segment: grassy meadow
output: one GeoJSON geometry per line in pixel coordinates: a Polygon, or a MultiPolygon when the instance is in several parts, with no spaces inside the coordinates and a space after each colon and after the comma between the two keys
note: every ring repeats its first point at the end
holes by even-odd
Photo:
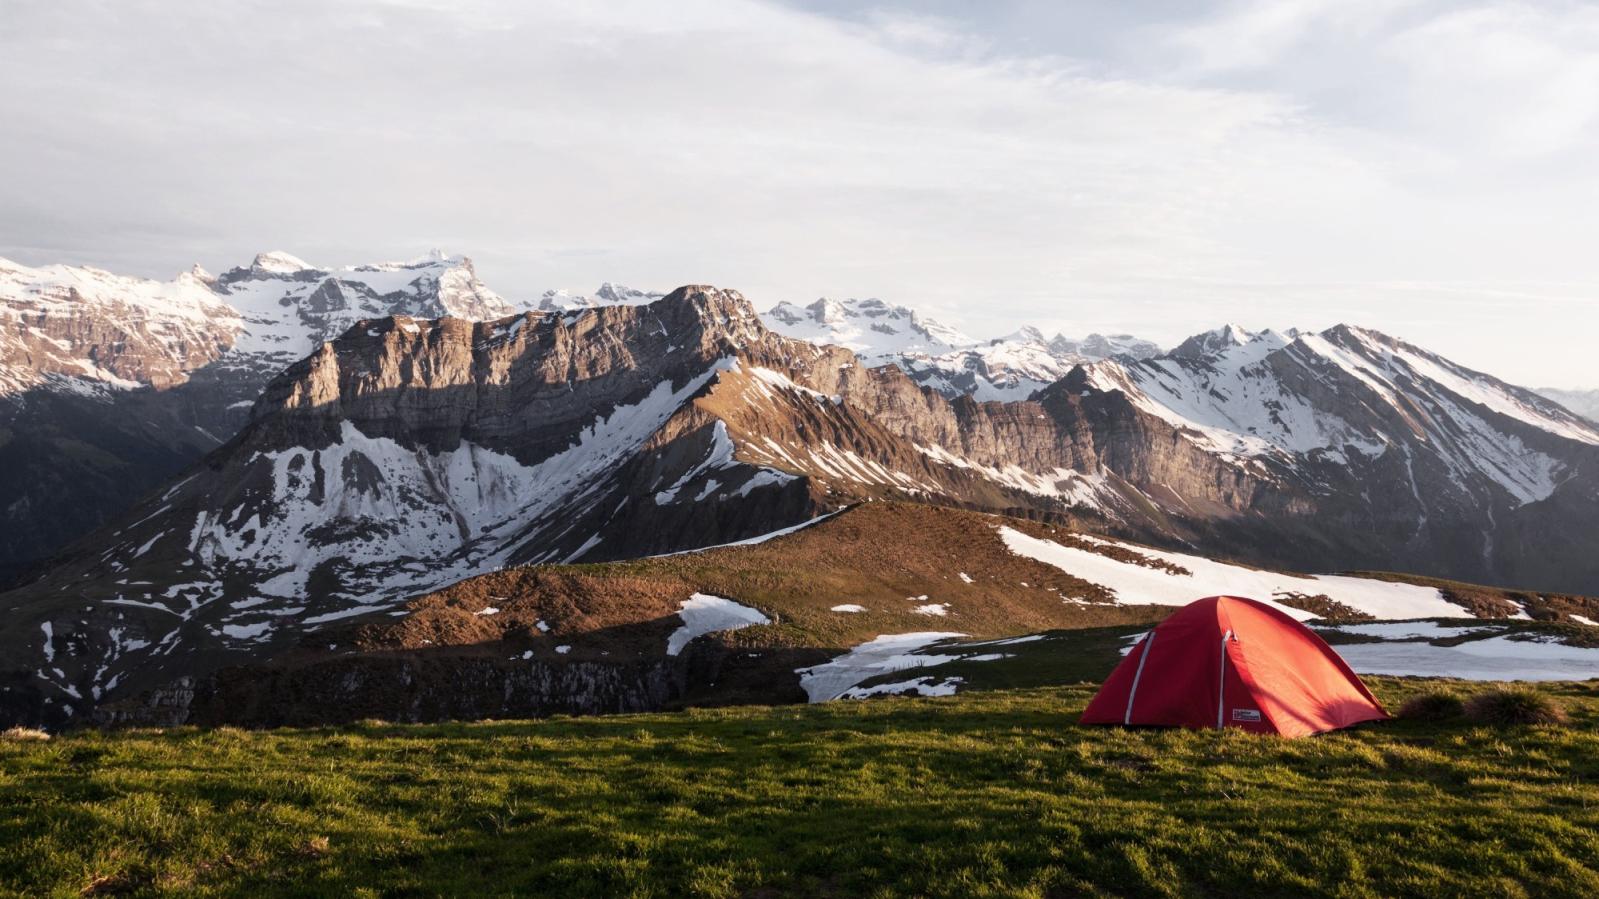
{"type": "MultiPolygon", "coordinates": [[[[1569,727],[1479,727],[1466,722],[1399,721],[1295,742],[1243,734],[1079,727],[1073,722],[1093,692],[1088,685],[805,706],[743,707],[580,719],[254,731],[231,729],[69,733],[46,741],[0,740],[0,892],[21,895],[245,895],[872,896],[1599,895],[1599,685],[1546,685],[1571,716],[1569,727]]],[[[1373,677],[1370,682],[1391,709],[1432,683],[1373,677]]]]}

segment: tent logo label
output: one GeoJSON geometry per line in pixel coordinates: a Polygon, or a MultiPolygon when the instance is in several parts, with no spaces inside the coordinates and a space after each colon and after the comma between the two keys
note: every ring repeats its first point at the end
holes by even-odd
{"type": "Polygon", "coordinates": [[[1240,722],[1259,722],[1262,720],[1261,711],[1253,709],[1240,709],[1236,708],[1232,710],[1232,720],[1240,722]]]}

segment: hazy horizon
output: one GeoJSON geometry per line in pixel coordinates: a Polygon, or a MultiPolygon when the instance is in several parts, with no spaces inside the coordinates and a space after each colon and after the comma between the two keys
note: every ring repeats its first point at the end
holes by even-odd
{"type": "Polygon", "coordinates": [[[1167,345],[1230,321],[1251,329],[1320,328],[1343,321],[1379,329],[1526,387],[1599,388],[1585,353],[1599,329],[1599,264],[1585,244],[1599,218],[1599,10],[1582,4],[1374,0],[1193,4],[758,2],[619,3],[590,8],[389,0],[340,3],[124,3],[92,6],[1,0],[9,26],[0,37],[0,161],[15,175],[0,188],[0,254],[26,264],[71,263],[166,279],[195,261],[219,271],[276,248],[328,267],[412,257],[434,247],[471,256],[488,286],[516,300],[556,287],[587,293],[605,279],[651,290],[704,282],[743,290],[759,308],[822,297],[882,297],[986,339],[1032,324],[1050,333],[1129,332],[1167,345]]]}

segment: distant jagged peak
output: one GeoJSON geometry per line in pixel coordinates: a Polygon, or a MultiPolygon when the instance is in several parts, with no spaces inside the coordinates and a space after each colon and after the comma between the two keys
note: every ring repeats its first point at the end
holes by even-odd
{"type": "MultiPolygon", "coordinates": [[[[842,322],[859,314],[851,308],[858,305],[858,301],[852,300],[846,302],[824,297],[818,299],[805,308],[811,312],[811,317],[820,324],[833,324],[842,322]]],[[[881,301],[875,300],[867,301],[881,308],[881,301]]]]}
{"type": "Polygon", "coordinates": [[[788,302],[779,303],[764,314],[769,327],[785,335],[817,343],[845,346],[874,365],[894,363],[918,382],[949,396],[968,394],[980,400],[1019,400],[1063,376],[1080,362],[1111,358],[1145,359],[1162,353],[1160,345],[1123,333],[1074,339],[1058,334],[1049,339],[1038,327],[1025,326],[1005,335],[978,341],[904,306],[893,305],[878,299],[840,300],[823,297],[804,306],[788,302]]]}
{"type": "Polygon", "coordinates": [[[167,282],[139,276],[120,275],[94,266],[58,264],[33,267],[0,258],[0,307],[20,304],[50,312],[85,311],[92,307],[120,307],[139,310],[141,314],[162,318],[211,319],[227,315],[226,307],[210,288],[209,275],[197,266],[167,282]]]}
{"type": "Polygon", "coordinates": [[[1017,330],[1001,337],[990,340],[990,345],[996,345],[1006,343],[1024,343],[1049,345],[1041,330],[1033,326],[1023,326],[1017,330]]]}
{"type": "Polygon", "coordinates": [[[1594,423],[1599,425],[1599,389],[1573,389],[1544,387],[1537,389],[1537,393],[1556,402],[1566,409],[1594,423]]]}
{"type": "Polygon", "coordinates": [[[664,292],[637,289],[606,280],[591,295],[575,294],[565,289],[546,290],[534,307],[536,311],[546,312],[557,311],[572,311],[608,305],[646,305],[667,296],[664,292]]]}
{"type": "Polygon", "coordinates": [[[844,346],[869,359],[878,360],[907,354],[936,355],[954,349],[976,346],[978,342],[954,328],[924,316],[909,307],[893,304],[877,298],[855,299],[838,299],[823,297],[803,306],[784,301],[768,310],[765,317],[769,326],[788,336],[816,343],[844,346]]]}
{"type": "Polygon", "coordinates": [[[666,295],[660,292],[642,290],[621,285],[610,281],[605,281],[597,288],[594,294],[595,298],[609,303],[628,304],[634,305],[651,302],[666,295]]]}
{"type": "Polygon", "coordinates": [[[463,268],[475,274],[474,262],[468,257],[460,254],[449,254],[435,247],[426,254],[404,261],[388,261],[350,267],[348,271],[360,272],[463,268]]]}
{"type": "Polygon", "coordinates": [[[650,303],[666,302],[670,303],[691,302],[706,302],[712,305],[736,311],[740,317],[758,318],[748,300],[739,290],[707,284],[690,284],[678,287],[667,294],[655,296],[650,303]]]}
{"type": "Polygon", "coordinates": [[[402,260],[394,260],[333,267],[314,265],[288,252],[277,250],[257,254],[249,266],[231,269],[215,280],[227,284],[250,280],[286,280],[304,281],[330,277],[345,282],[361,283],[370,280],[367,276],[377,274],[402,275],[413,272],[412,278],[431,274],[437,277],[449,272],[460,271],[472,278],[477,277],[473,261],[465,255],[451,254],[436,248],[420,256],[402,260]]]}
{"type": "Polygon", "coordinates": [[[1058,356],[1091,360],[1109,359],[1116,357],[1130,357],[1134,359],[1144,359],[1160,355],[1164,352],[1159,344],[1127,333],[1105,334],[1094,332],[1079,340],[1070,338],[1058,333],[1048,343],[1050,350],[1058,356]]]}
{"type": "Polygon", "coordinates": [[[294,274],[303,271],[321,271],[300,258],[284,251],[274,250],[257,254],[249,267],[252,273],[270,275],[294,274]]]}
{"type": "Polygon", "coordinates": [[[1218,355],[1236,347],[1243,346],[1255,338],[1257,333],[1236,324],[1229,323],[1214,329],[1197,334],[1183,341],[1169,354],[1175,357],[1189,359],[1202,359],[1218,355]]]}

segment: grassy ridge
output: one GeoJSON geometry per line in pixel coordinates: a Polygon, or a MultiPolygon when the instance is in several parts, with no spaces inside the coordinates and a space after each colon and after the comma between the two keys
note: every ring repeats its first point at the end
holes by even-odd
{"type": "MultiPolygon", "coordinates": [[[[972,694],[946,699],[692,710],[685,713],[430,726],[373,725],[312,730],[79,733],[41,743],[0,743],[0,890],[32,895],[131,890],[196,894],[769,896],[774,895],[1593,895],[1599,892],[1599,693],[1590,685],[1550,686],[1572,713],[1571,728],[1492,729],[1402,721],[1298,742],[1225,733],[1081,728],[1072,723],[1092,692],[1087,686],[972,694]]],[[[1422,684],[1373,678],[1378,694],[1393,707],[1422,684]]]]}

